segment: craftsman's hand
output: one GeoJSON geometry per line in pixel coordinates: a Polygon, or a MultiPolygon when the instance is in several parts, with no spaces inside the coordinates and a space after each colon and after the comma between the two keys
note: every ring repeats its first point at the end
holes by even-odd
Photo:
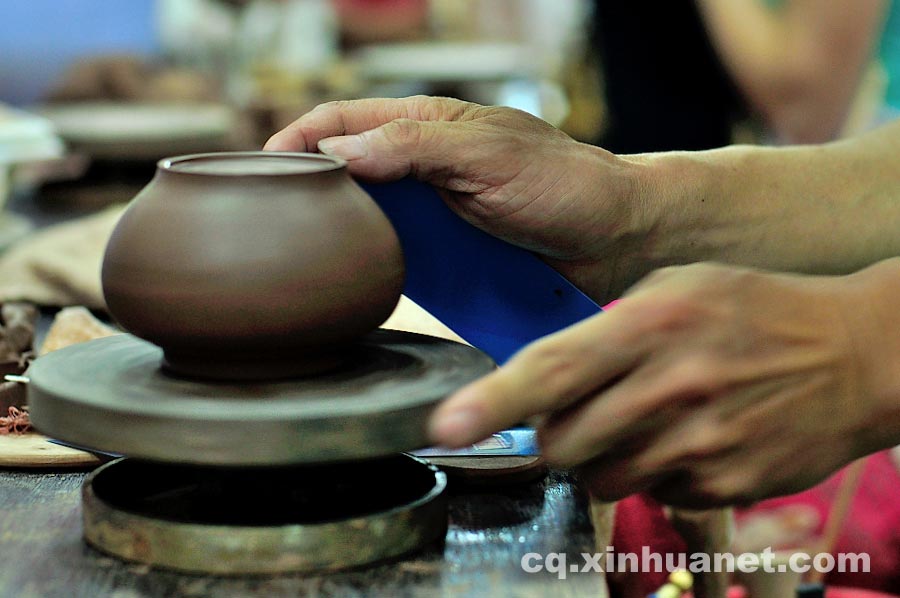
{"type": "Polygon", "coordinates": [[[347,159],[351,174],[365,180],[388,181],[411,175],[436,187],[448,205],[469,222],[502,239],[540,254],[545,260],[599,300],[612,299],[634,281],[622,275],[625,248],[635,246],[619,240],[635,238],[636,206],[634,171],[640,167],[639,159],[624,159],[592,146],[579,143],[545,122],[515,109],[483,106],[445,98],[416,97],[396,100],[378,99],[328,103],[317,107],[271,138],[264,149],[282,151],[321,151],[347,159]]]}
{"type": "MultiPolygon", "coordinates": [[[[820,277],[774,274],[707,263],[659,270],[642,281],[613,309],[527,346],[497,371],[459,391],[440,406],[431,421],[432,440],[443,445],[460,447],[530,417],[543,415],[538,434],[546,459],[556,467],[581,466],[593,492],[601,499],[612,500],[645,490],[669,505],[701,507],[744,502],[807,488],[852,460],[897,441],[897,382],[900,345],[892,319],[894,297],[877,305],[874,298],[888,266],[877,266],[848,277],[820,277]]],[[[898,280],[897,263],[889,274],[898,280]]]]}

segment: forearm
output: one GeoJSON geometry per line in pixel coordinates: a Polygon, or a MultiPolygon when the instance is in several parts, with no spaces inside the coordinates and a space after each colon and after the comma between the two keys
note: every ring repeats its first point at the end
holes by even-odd
{"type": "Polygon", "coordinates": [[[778,60],[788,54],[787,48],[790,43],[790,22],[783,15],[759,0],[697,0],[698,8],[704,20],[709,37],[718,50],[722,59],[731,70],[738,82],[752,90],[758,90],[764,82],[774,80],[776,74],[789,66],[778,60]]]}
{"type": "Polygon", "coordinates": [[[866,136],[821,146],[802,146],[786,148],[735,147],[705,152],[660,154],[632,157],[640,167],[646,217],[641,225],[647,242],[640,250],[640,260],[653,267],[710,260],[776,270],[823,274],[849,273],[885,258],[900,255],[900,121],[866,136]]]}
{"type": "Polygon", "coordinates": [[[864,0],[850,4],[840,0],[788,0],[783,7],[771,8],[759,0],[697,0],[711,39],[721,58],[752,107],[760,113],[782,141],[793,143],[821,142],[834,138],[845,119],[878,31],[885,0],[864,0]]]}

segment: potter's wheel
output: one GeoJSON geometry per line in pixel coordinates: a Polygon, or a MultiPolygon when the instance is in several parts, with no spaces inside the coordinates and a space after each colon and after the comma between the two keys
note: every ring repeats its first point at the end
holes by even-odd
{"type": "Polygon", "coordinates": [[[354,567],[399,556],[443,538],[446,528],[446,475],[426,462],[401,452],[427,445],[426,421],[436,403],[463,385],[491,371],[493,360],[468,345],[413,333],[377,330],[356,343],[342,366],[332,371],[287,381],[228,383],[177,378],[161,369],[162,349],[126,333],[79,344],[44,355],[29,368],[28,401],[33,422],[42,433],[85,447],[128,455],[97,470],[86,479],[82,495],[85,540],[97,549],[123,559],[181,571],[230,575],[325,571],[354,567]]]}
{"type": "Polygon", "coordinates": [[[131,335],[118,335],[68,347],[39,358],[30,368],[29,403],[32,420],[44,434],[81,446],[157,461],[225,466],[274,465],[360,459],[417,449],[427,444],[426,419],[436,403],[464,385],[488,373],[494,366],[490,358],[471,346],[413,333],[379,330],[362,339],[343,367],[311,377],[275,382],[233,384],[182,379],[168,375],[160,369],[162,350],[131,335]]]}
{"type": "Polygon", "coordinates": [[[427,462],[400,453],[427,445],[427,417],[440,400],[494,369],[492,359],[469,345],[417,334],[373,329],[396,306],[405,276],[400,242],[385,215],[350,179],[344,162],[319,155],[253,152],[180,157],[161,161],[156,178],[132,201],[109,240],[103,264],[103,292],[111,314],[123,327],[159,345],[125,334],[78,344],[41,356],[29,367],[28,401],[32,423],[44,434],[85,448],[127,455],[87,477],[83,490],[84,537],[91,546],[126,560],[197,573],[248,574],[319,571],[358,566],[397,556],[441,538],[446,530],[445,475],[427,462]]]}

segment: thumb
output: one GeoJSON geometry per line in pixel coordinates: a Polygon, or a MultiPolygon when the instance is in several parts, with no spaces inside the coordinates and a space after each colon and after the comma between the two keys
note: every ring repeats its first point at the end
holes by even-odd
{"type": "Polygon", "coordinates": [[[458,128],[460,123],[421,121],[406,119],[398,119],[359,134],[325,138],[318,142],[318,149],[323,153],[342,158],[348,162],[348,168],[353,175],[367,180],[380,181],[396,180],[411,175],[421,180],[440,186],[459,169],[465,136],[458,128]]]}

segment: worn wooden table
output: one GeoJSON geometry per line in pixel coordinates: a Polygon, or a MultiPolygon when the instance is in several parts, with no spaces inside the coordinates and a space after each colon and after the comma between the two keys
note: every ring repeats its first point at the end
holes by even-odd
{"type": "Polygon", "coordinates": [[[316,576],[287,576],[256,578],[206,577],[151,570],[145,566],[126,564],[87,547],[81,540],[80,488],[85,472],[1,471],[0,476],[0,598],[59,598],[244,597],[366,597],[371,596],[402,597],[450,596],[473,597],[598,597],[600,580],[594,573],[570,574],[564,582],[551,573],[525,573],[520,562],[527,553],[567,552],[569,562],[580,562],[581,552],[594,552],[593,533],[586,502],[571,476],[556,471],[542,481],[514,487],[475,492],[456,489],[450,500],[450,526],[444,543],[399,561],[348,572],[316,576]]]}

